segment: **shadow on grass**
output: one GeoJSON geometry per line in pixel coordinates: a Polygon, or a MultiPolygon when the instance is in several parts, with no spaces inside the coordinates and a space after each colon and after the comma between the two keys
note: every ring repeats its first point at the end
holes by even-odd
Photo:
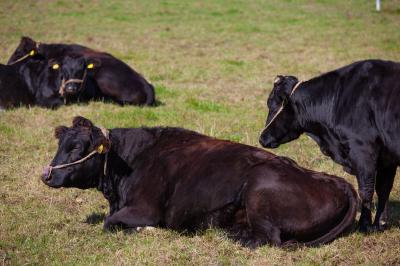
{"type": "Polygon", "coordinates": [[[149,106],[152,107],[165,106],[165,103],[157,99],[156,99],[153,105],[149,106]]]}
{"type": "Polygon", "coordinates": [[[104,218],[105,220],[106,215],[105,213],[95,212],[91,213],[93,214],[87,215],[85,222],[86,223],[93,225],[103,222],[104,218]]]}
{"type": "Polygon", "coordinates": [[[389,221],[390,227],[400,227],[400,201],[395,200],[389,202],[389,221]]]}

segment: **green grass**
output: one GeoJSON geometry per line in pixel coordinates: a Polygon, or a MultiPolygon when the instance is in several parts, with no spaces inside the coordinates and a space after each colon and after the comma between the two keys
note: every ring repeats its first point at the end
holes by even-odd
{"type": "MultiPolygon", "coordinates": [[[[259,265],[288,264],[311,265],[352,264],[400,264],[400,185],[397,179],[391,197],[392,219],[393,227],[383,233],[365,236],[355,233],[318,248],[302,248],[295,250],[287,250],[266,246],[253,251],[242,247],[228,239],[222,231],[212,230],[190,237],[167,230],[157,229],[132,235],[103,233],[101,219],[108,210],[107,201],[96,190],[51,189],[43,185],[39,179],[42,167],[48,164],[56,151],[56,141],[53,137],[53,128],[61,124],[70,125],[72,117],[81,114],[106,127],[180,126],[220,138],[258,146],[258,137],[266,116],[266,100],[276,74],[291,74],[306,79],[360,59],[379,58],[400,61],[400,0],[382,1],[383,11],[379,13],[374,10],[374,1],[355,0],[343,1],[322,0],[308,1],[304,0],[236,1],[221,0],[209,1],[64,1],[0,1],[0,61],[5,63],[18,43],[21,35],[27,35],[44,42],[75,42],[109,52],[124,60],[154,83],[160,105],[154,108],[122,107],[108,103],[95,102],[85,105],[66,106],[54,111],[37,108],[20,108],[0,113],[0,264],[82,264],[149,264],[153,265],[176,264],[180,265],[237,264],[259,265]]],[[[301,166],[342,176],[356,185],[355,178],[344,173],[340,167],[322,154],[315,143],[303,135],[299,140],[282,146],[272,152],[294,158],[301,166]]]]}

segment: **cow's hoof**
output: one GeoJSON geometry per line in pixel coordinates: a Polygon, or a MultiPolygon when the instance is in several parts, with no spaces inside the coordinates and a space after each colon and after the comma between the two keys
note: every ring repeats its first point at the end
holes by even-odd
{"type": "Polygon", "coordinates": [[[134,234],[140,232],[136,229],[138,228],[125,228],[123,231],[124,235],[129,235],[134,234]]]}
{"type": "Polygon", "coordinates": [[[370,233],[374,230],[373,229],[372,225],[368,225],[360,223],[359,226],[358,231],[364,234],[366,234],[370,233]]]}
{"type": "Polygon", "coordinates": [[[379,227],[381,231],[383,231],[389,228],[390,226],[391,225],[387,222],[382,221],[379,223],[379,227]]]}
{"type": "Polygon", "coordinates": [[[108,222],[107,223],[107,219],[106,217],[103,227],[103,232],[112,233],[116,233],[118,231],[124,229],[121,226],[115,225],[108,222]]]}
{"type": "Polygon", "coordinates": [[[389,224],[385,222],[381,222],[378,224],[373,226],[375,227],[377,232],[382,232],[389,228],[389,224]]]}
{"type": "Polygon", "coordinates": [[[379,226],[375,225],[360,225],[359,228],[359,232],[366,234],[369,234],[378,232],[382,232],[384,229],[379,226]]]}

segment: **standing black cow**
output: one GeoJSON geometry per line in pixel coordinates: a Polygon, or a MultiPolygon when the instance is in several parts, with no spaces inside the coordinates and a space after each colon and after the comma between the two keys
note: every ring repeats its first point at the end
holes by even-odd
{"type": "Polygon", "coordinates": [[[261,134],[260,141],[263,147],[273,148],[297,138],[304,132],[313,138],[319,145],[322,153],[329,156],[336,162],[342,165],[347,172],[357,176],[359,191],[362,202],[362,210],[360,220],[360,231],[382,230],[387,222],[387,203],[400,157],[400,119],[400,64],[395,62],[376,60],[364,60],[344,67],[304,82],[299,83],[298,78],[291,76],[278,76],[268,100],[269,113],[266,127],[261,134]],[[372,224],[371,209],[374,187],[378,197],[378,206],[373,226],[372,224]]]}
{"type": "Polygon", "coordinates": [[[120,60],[107,53],[96,51],[81,45],[73,44],[49,44],[39,43],[27,37],[22,37],[19,45],[9,60],[9,64],[29,54],[32,50],[50,60],[55,58],[60,59],[66,56],[74,56],[78,55],[88,60],[96,60],[101,65],[94,74],[93,78],[96,82],[102,94],[112,99],[121,104],[148,105],[153,105],[155,102],[154,88],[144,77],[135,71],[126,64],[120,60]]]}
{"type": "Polygon", "coordinates": [[[14,66],[4,65],[0,64],[0,110],[4,109],[8,109],[13,107],[34,105],[34,97],[23,78],[14,66]]]}
{"type": "Polygon", "coordinates": [[[149,226],[158,226],[180,230],[194,231],[211,226],[223,228],[229,231],[231,236],[245,244],[254,247],[267,243],[278,245],[299,242],[308,245],[317,245],[331,241],[350,228],[355,219],[357,196],[351,185],[341,178],[304,169],[289,159],[277,156],[257,148],[241,144],[211,138],[192,131],[176,128],[153,128],[111,129],[109,133],[94,126],[91,121],[77,116],[73,121],[73,126],[69,128],[62,126],[56,128],[55,134],[59,141],[58,150],[50,166],[45,168],[42,179],[45,184],[51,187],[75,187],[84,189],[97,187],[110,202],[110,215],[105,219],[104,228],[109,231],[117,227],[130,228],[149,226]]]}

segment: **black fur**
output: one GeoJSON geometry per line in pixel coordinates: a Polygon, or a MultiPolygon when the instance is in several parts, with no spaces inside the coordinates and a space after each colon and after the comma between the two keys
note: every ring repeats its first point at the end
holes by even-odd
{"type": "MultiPolygon", "coordinates": [[[[239,240],[242,244],[255,247],[268,243],[280,246],[295,242],[311,245],[317,245],[331,241],[350,228],[355,219],[357,198],[355,191],[344,179],[303,169],[291,160],[279,157],[260,149],[245,145],[216,139],[187,130],[178,128],[125,128],[110,130],[111,147],[107,155],[99,154],[80,164],[61,169],[54,169],[49,177],[47,167],[42,179],[45,184],[52,187],[69,187],[86,188],[97,187],[110,202],[110,214],[105,218],[104,229],[111,230],[118,228],[133,228],[147,226],[158,226],[188,232],[200,230],[211,226],[224,228],[232,238],[239,240]],[[106,175],[102,174],[106,157],[107,161],[106,175]]],[[[78,160],[106,141],[98,128],[85,118],[75,118],[72,128],[58,127],[55,135],[59,137],[59,147],[51,165],[58,165],[78,160]]]]}
{"type": "Polygon", "coordinates": [[[286,106],[273,122],[270,127],[262,132],[259,142],[265,147],[273,148],[297,138],[304,132],[313,138],[318,144],[322,152],[344,167],[346,171],[357,176],[359,191],[362,202],[362,211],[360,219],[360,231],[367,231],[381,230],[387,222],[387,203],[400,157],[400,125],[399,121],[400,115],[400,64],[395,62],[378,60],[367,60],[357,62],[336,70],[327,73],[302,83],[290,98],[289,95],[298,80],[294,76],[278,77],[268,100],[269,113],[266,124],[270,121],[277,111],[283,100],[287,100],[286,106]],[[374,188],[378,196],[378,206],[373,227],[372,225],[371,208],[374,188]]]}

